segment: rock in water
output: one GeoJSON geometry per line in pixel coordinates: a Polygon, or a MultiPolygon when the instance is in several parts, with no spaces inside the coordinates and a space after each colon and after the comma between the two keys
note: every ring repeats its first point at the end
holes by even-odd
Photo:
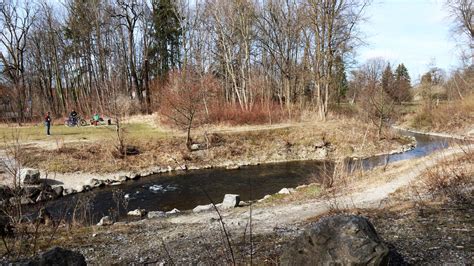
{"type": "Polygon", "coordinates": [[[105,216],[102,218],[101,219],[97,225],[98,226],[103,226],[112,225],[113,223],[112,219],[108,216],[105,216]]]}
{"type": "Polygon", "coordinates": [[[71,265],[78,266],[87,265],[86,261],[84,257],[81,253],[75,252],[65,249],[58,247],[54,247],[48,251],[34,258],[35,259],[26,265],[71,265]]]}
{"type": "Polygon", "coordinates": [[[389,249],[384,245],[378,236],[372,224],[365,218],[359,216],[349,215],[338,215],[322,219],[294,240],[283,253],[280,259],[281,265],[375,265],[386,264],[388,260],[389,249]]]}
{"type": "Polygon", "coordinates": [[[225,208],[233,208],[238,206],[240,201],[240,195],[234,194],[225,194],[222,204],[222,207],[225,208]]]}

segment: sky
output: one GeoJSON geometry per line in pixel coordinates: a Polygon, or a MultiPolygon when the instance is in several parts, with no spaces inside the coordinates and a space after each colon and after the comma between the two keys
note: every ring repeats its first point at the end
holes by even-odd
{"type": "Polygon", "coordinates": [[[372,4],[366,11],[367,21],[363,23],[361,27],[366,45],[360,48],[356,58],[359,63],[363,63],[368,59],[376,57],[382,57],[396,66],[400,63],[404,63],[407,68],[413,81],[417,81],[421,75],[429,69],[430,65],[434,64],[448,72],[456,67],[459,63],[459,54],[450,30],[452,24],[442,0],[373,0],[372,4]]]}

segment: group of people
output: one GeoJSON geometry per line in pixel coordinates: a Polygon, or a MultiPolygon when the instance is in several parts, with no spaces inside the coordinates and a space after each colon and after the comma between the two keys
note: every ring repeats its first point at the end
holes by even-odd
{"type": "MultiPolygon", "coordinates": [[[[44,118],[44,122],[46,129],[46,133],[49,137],[51,134],[50,130],[51,128],[52,120],[50,112],[47,112],[47,113],[44,118]]],[[[68,122],[71,125],[77,125],[79,121],[78,114],[75,110],[72,110],[69,115],[68,122]]],[[[101,120],[100,115],[97,113],[95,113],[92,118],[90,123],[96,126],[98,125],[100,120],[101,120]]]]}

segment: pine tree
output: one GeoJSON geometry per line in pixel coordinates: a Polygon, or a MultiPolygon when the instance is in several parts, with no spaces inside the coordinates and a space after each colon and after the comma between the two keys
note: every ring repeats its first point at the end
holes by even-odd
{"type": "Polygon", "coordinates": [[[396,94],[397,96],[395,100],[399,103],[403,101],[410,101],[412,97],[411,96],[411,91],[410,93],[411,85],[411,80],[407,69],[404,65],[403,63],[399,64],[395,72],[395,89],[397,93],[396,94]]]}
{"type": "Polygon", "coordinates": [[[151,71],[154,76],[164,78],[167,73],[172,69],[180,66],[180,54],[182,34],[183,34],[180,24],[179,15],[177,12],[177,8],[175,5],[175,1],[167,0],[152,0],[153,10],[153,25],[154,29],[152,33],[152,43],[150,50],[151,71]]]}
{"type": "Polygon", "coordinates": [[[348,89],[348,83],[346,75],[345,70],[344,62],[340,56],[337,56],[335,60],[335,67],[334,84],[334,88],[336,92],[336,99],[338,104],[340,103],[341,99],[345,97],[348,89]]]}
{"type": "Polygon", "coordinates": [[[383,90],[393,99],[395,100],[396,98],[396,94],[394,88],[394,75],[391,68],[390,64],[387,64],[386,68],[385,69],[382,74],[382,79],[381,81],[383,90]]]}

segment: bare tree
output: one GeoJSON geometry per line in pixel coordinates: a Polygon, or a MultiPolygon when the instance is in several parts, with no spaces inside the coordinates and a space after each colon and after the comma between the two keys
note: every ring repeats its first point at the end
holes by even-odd
{"type": "Polygon", "coordinates": [[[215,40],[215,46],[218,63],[222,68],[221,71],[225,78],[225,88],[229,84],[231,88],[226,90],[225,98],[233,102],[237,102],[243,110],[250,110],[253,99],[250,83],[251,83],[250,68],[251,53],[253,37],[253,25],[255,17],[255,7],[252,1],[247,0],[223,1],[209,0],[207,3],[207,11],[210,16],[209,25],[214,33],[215,40]]]}
{"type": "Polygon", "coordinates": [[[376,58],[370,60],[362,66],[362,70],[365,86],[362,93],[362,105],[368,117],[376,127],[379,140],[382,136],[382,131],[393,116],[395,111],[396,101],[392,98],[388,92],[389,91],[394,89],[393,83],[391,84],[383,79],[384,73],[384,69],[387,69],[388,63],[384,60],[380,58],[376,58]]]}
{"type": "Polygon", "coordinates": [[[137,0],[128,1],[122,0],[116,0],[117,9],[113,16],[118,18],[122,26],[123,26],[127,29],[128,51],[129,68],[131,79],[132,93],[136,95],[141,103],[143,96],[139,82],[137,71],[136,57],[135,50],[135,32],[137,25],[137,23],[143,14],[143,10],[137,0]]]}
{"type": "Polygon", "coordinates": [[[185,72],[176,72],[170,73],[169,81],[163,93],[164,102],[162,104],[161,113],[179,128],[186,131],[186,146],[190,151],[193,141],[190,131],[198,124],[202,124],[205,120],[204,112],[205,108],[205,103],[204,98],[212,93],[209,89],[213,87],[214,82],[211,76],[202,77],[197,73],[188,68],[185,72]]]}
{"type": "Polygon", "coordinates": [[[468,45],[470,49],[470,54],[471,64],[474,64],[474,24],[473,20],[474,16],[474,5],[472,0],[446,0],[446,5],[453,21],[454,22],[453,29],[456,34],[463,36],[467,39],[468,45]]]}
{"type": "Polygon", "coordinates": [[[355,35],[358,24],[362,20],[363,11],[371,1],[363,0],[307,0],[308,16],[308,23],[310,30],[310,34],[306,36],[312,44],[311,47],[313,73],[316,97],[316,104],[318,108],[320,117],[323,121],[327,118],[330,90],[330,85],[333,79],[333,68],[335,61],[337,55],[344,56],[351,48],[357,40],[355,35]]]}
{"type": "Polygon", "coordinates": [[[35,12],[28,2],[22,2],[2,0],[0,3],[0,24],[2,28],[0,32],[0,58],[2,74],[6,77],[12,88],[12,98],[16,100],[16,111],[19,117],[19,122],[23,122],[27,104],[27,100],[29,96],[27,89],[25,77],[25,57],[27,45],[27,39],[32,25],[35,19],[35,12]]]}
{"type": "Polygon", "coordinates": [[[278,74],[279,80],[276,80],[276,94],[281,105],[286,104],[289,114],[291,114],[291,103],[296,101],[298,96],[302,96],[304,92],[298,91],[297,86],[302,73],[298,74],[298,60],[302,52],[303,26],[301,6],[295,0],[270,0],[264,2],[266,6],[262,6],[259,12],[257,21],[258,29],[258,33],[257,38],[264,52],[271,58],[279,72],[278,74]]]}

